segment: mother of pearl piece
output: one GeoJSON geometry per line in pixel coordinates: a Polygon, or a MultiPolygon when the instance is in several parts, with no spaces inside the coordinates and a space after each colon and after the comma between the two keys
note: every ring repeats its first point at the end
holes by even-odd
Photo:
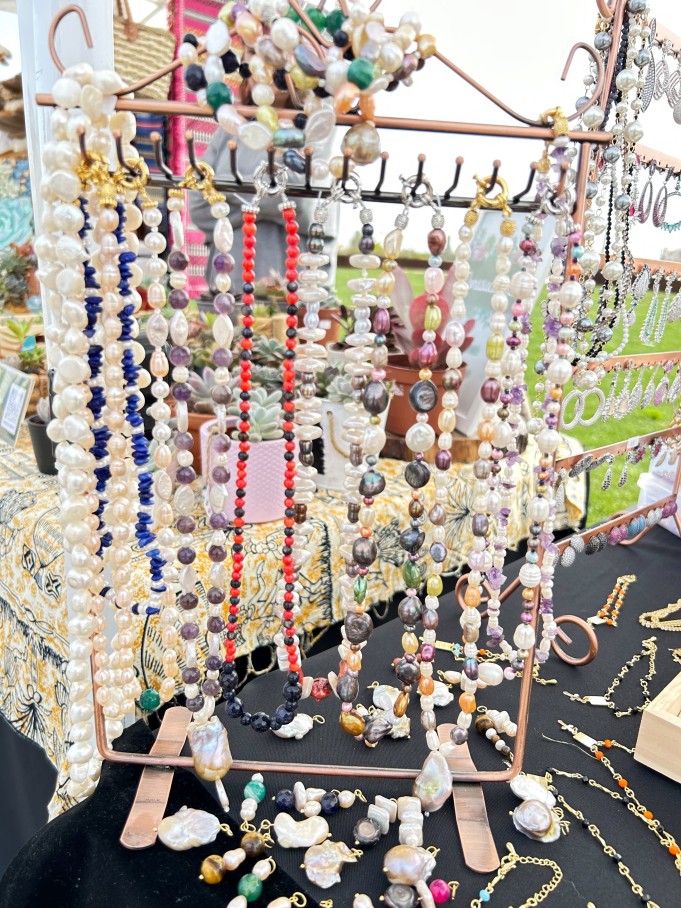
{"type": "Polygon", "coordinates": [[[220,831],[220,823],[218,819],[208,812],[183,806],[177,813],[160,821],[158,828],[158,836],[163,844],[175,851],[183,851],[201,845],[213,842],[220,831]]]}
{"type": "Polygon", "coordinates": [[[308,880],[323,889],[329,888],[342,880],[340,874],[344,864],[357,862],[357,857],[349,847],[343,842],[336,842],[329,841],[312,846],[306,851],[303,864],[308,880]]]}
{"type": "Polygon", "coordinates": [[[284,848],[305,848],[322,843],[330,834],[329,825],[325,818],[318,816],[313,816],[301,821],[296,821],[288,813],[280,813],[275,818],[273,826],[279,845],[284,848]]]}

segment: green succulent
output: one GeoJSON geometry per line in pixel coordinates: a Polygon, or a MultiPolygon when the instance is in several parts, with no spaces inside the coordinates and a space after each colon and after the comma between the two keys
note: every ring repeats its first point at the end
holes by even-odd
{"type": "Polygon", "coordinates": [[[254,339],[252,350],[252,361],[253,365],[275,368],[280,367],[285,359],[286,348],[284,344],[276,338],[272,338],[265,336],[260,336],[254,339]]]}
{"type": "Polygon", "coordinates": [[[192,394],[188,406],[191,412],[202,414],[213,414],[215,411],[211,391],[215,384],[215,373],[213,369],[207,366],[199,372],[191,372],[189,376],[188,382],[192,389],[192,394]]]}
{"type": "MultiPolygon", "coordinates": [[[[284,435],[281,426],[281,397],[283,393],[279,390],[269,391],[262,387],[255,387],[250,394],[250,441],[255,442],[279,439],[284,435]]],[[[228,407],[228,414],[235,416],[240,416],[239,402],[235,402],[228,407]]]]}
{"type": "Polygon", "coordinates": [[[344,374],[338,374],[332,379],[327,388],[326,396],[329,401],[340,403],[344,403],[352,399],[352,383],[350,377],[344,374]]]}

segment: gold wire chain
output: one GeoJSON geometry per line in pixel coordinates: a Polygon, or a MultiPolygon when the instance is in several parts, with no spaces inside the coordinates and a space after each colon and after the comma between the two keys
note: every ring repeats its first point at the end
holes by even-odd
{"type": "Polygon", "coordinates": [[[664,608],[659,610],[642,613],[639,617],[639,622],[643,627],[651,629],[658,629],[672,632],[677,631],[681,631],[681,618],[668,621],[663,620],[669,615],[681,611],[681,598],[674,603],[671,603],[664,608]]]}
{"type": "MultiPolygon", "coordinates": [[[[519,865],[529,865],[549,867],[553,872],[552,878],[517,908],[534,908],[546,899],[550,893],[556,889],[563,877],[563,872],[557,863],[549,859],[544,859],[518,854],[511,843],[507,843],[508,853],[502,858],[500,867],[493,879],[488,882],[485,888],[481,893],[487,893],[489,897],[495,891],[495,887],[510,873],[519,865]]],[[[481,897],[471,900],[471,908],[481,908],[483,901],[481,897]]]]}
{"type": "Polygon", "coordinates": [[[651,702],[651,698],[648,685],[655,673],[655,662],[657,653],[656,636],[643,641],[641,651],[628,660],[612,681],[602,697],[584,696],[567,692],[563,692],[570,700],[591,705],[603,705],[614,711],[615,717],[623,717],[642,712],[651,702]],[[617,710],[612,697],[615,691],[631,668],[635,666],[640,660],[648,657],[648,671],[639,681],[644,697],[643,704],[630,707],[625,710],[617,710]]]}

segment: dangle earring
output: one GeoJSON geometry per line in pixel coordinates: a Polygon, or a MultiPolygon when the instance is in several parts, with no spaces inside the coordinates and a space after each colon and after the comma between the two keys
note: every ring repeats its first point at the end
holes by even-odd
{"type": "Polygon", "coordinates": [[[606,491],[610,488],[612,480],[612,466],[614,462],[614,455],[610,454],[606,455],[608,466],[606,473],[601,486],[603,491],[606,491]]]}
{"type": "Polygon", "coordinates": [[[618,487],[622,488],[626,483],[628,479],[629,453],[625,457],[625,462],[623,467],[622,472],[618,481],[618,487]]]}

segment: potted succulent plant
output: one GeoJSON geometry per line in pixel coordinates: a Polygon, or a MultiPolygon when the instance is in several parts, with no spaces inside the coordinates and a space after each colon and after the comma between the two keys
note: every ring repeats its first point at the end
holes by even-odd
{"type": "Polygon", "coordinates": [[[188,403],[188,431],[194,439],[194,444],[192,450],[194,458],[194,465],[197,475],[202,474],[202,428],[215,418],[214,405],[211,392],[215,384],[215,370],[209,366],[205,366],[200,372],[190,372],[188,383],[192,389],[192,393],[188,403]]]}
{"type": "MultiPolygon", "coordinates": [[[[345,477],[345,465],[348,461],[350,453],[349,445],[344,438],[343,427],[348,415],[344,405],[351,400],[352,388],[350,377],[337,367],[329,367],[317,377],[317,395],[322,399],[321,420],[322,437],[314,442],[313,448],[315,463],[318,472],[317,483],[320,488],[342,490],[345,477]]],[[[380,425],[385,428],[390,406],[380,416],[380,425]]]]}
{"type": "Polygon", "coordinates": [[[37,402],[35,414],[27,417],[27,422],[37,466],[41,474],[52,475],[57,473],[55,462],[55,446],[47,434],[47,428],[50,418],[50,406],[48,397],[41,397],[37,402]]]}
{"type": "Polygon", "coordinates": [[[286,314],[279,308],[286,300],[286,283],[280,274],[272,268],[268,275],[258,280],[254,286],[255,304],[253,308],[254,323],[253,324],[254,338],[271,338],[283,343],[286,337],[286,314]]]}
{"type": "Polygon", "coordinates": [[[40,293],[39,283],[35,275],[37,264],[37,259],[29,242],[20,247],[12,243],[0,253],[0,308],[5,308],[18,312],[26,312],[27,299],[40,293]]]}
{"type": "MultiPolygon", "coordinates": [[[[414,413],[409,403],[409,390],[418,379],[418,352],[423,342],[424,318],[427,305],[425,293],[415,298],[412,286],[406,274],[398,267],[394,272],[396,280],[392,297],[394,314],[391,326],[393,341],[402,352],[389,354],[389,362],[386,370],[387,378],[395,383],[395,392],[389,412],[386,427],[389,432],[399,436],[404,436],[414,421],[414,413]]],[[[433,381],[438,388],[440,399],[442,392],[442,381],[446,368],[446,358],[448,347],[441,332],[436,332],[435,345],[437,356],[431,368],[433,381]]],[[[451,289],[455,279],[454,268],[450,269],[438,303],[442,314],[441,329],[443,333],[448,319],[452,298],[451,289]]],[[[460,351],[465,352],[474,340],[471,334],[476,320],[471,319],[464,323],[466,335],[460,351]]],[[[442,408],[439,404],[429,413],[428,420],[431,426],[437,430],[437,419],[442,408]]],[[[465,375],[465,362],[460,371],[465,375]]]]}
{"type": "Polygon", "coordinates": [[[27,415],[33,415],[36,411],[38,400],[48,394],[48,382],[45,367],[45,348],[43,344],[36,342],[33,332],[34,326],[34,319],[9,319],[3,324],[13,339],[13,346],[15,351],[4,356],[4,361],[23,372],[35,375],[35,382],[27,410],[27,415]]]}
{"type": "MultiPolygon", "coordinates": [[[[251,391],[250,404],[250,447],[248,465],[248,493],[245,500],[245,520],[249,523],[266,523],[282,518],[284,511],[285,442],[281,425],[281,390],[268,391],[263,387],[256,387],[251,391]]],[[[226,483],[227,498],[231,505],[234,499],[234,482],[238,452],[238,442],[234,441],[229,451],[227,465],[232,478],[226,483]]],[[[209,487],[212,481],[210,477],[212,452],[209,447],[204,471],[209,487]]],[[[235,402],[227,410],[235,419],[240,415],[239,403],[235,402]]]]}

